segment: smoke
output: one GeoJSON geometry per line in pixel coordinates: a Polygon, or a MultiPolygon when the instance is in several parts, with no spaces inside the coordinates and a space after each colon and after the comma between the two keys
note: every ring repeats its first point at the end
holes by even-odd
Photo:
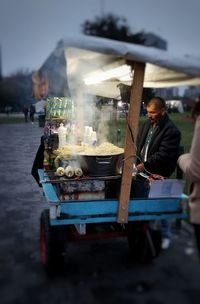
{"type": "Polygon", "coordinates": [[[65,52],[66,61],[67,65],[66,69],[69,87],[74,106],[76,126],[80,133],[84,131],[84,126],[91,126],[93,130],[97,132],[97,137],[98,143],[108,141],[109,129],[107,122],[112,118],[114,109],[113,110],[112,106],[106,108],[106,106],[99,106],[101,103],[101,97],[97,97],[89,93],[88,87],[85,85],[84,80],[85,75],[87,75],[91,72],[104,66],[109,63],[108,61],[108,57],[104,55],[78,49],[66,49],[65,52]]]}
{"type": "Polygon", "coordinates": [[[108,141],[109,128],[107,122],[108,121],[101,121],[98,127],[98,132],[97,130],[98,135],[98,139],[99,143],[101,143],[107,141],[108,141]]]}

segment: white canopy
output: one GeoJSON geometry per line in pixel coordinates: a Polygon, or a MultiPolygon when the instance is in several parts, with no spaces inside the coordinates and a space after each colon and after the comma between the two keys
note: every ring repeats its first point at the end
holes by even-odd
{"type": "Polygon", "coordinates": [[[130,195],[133,163],[136,157],[136,147],[133,138],[137,138],[137,133],[139,122],[139,116],[143,86],[148,87],[165,87],[185,85],[193,85],[200,84],[200,61],[190,57],[175,57],[168,52],[137,45],[89,36],[82,36],[75,39],[67,39],[59,43],[52,55],[54,60],[54,65],[49,58],[44,65],[59,69],[59,59],[64,53],[66,60],[66,73],[69,87],[72,92],[77,94],[77,101],[78,109],[76,118],[79,123],[84,122],[83,112],[86,111],[86,103],[83,102],[83,91],[101,96],[116,98],[120,95],[118,85],[121,83],[131,84],[132,77],[130,77],[130,73],[135,73],[131,89],[130,106],[127,119],[128,123],[126,134],[124,158],[119,199],[118,217],[117,220],[120,224],[128,222],[128,206],[130,195]],[[131,66],[131,71],[128,67],[131,66]],[[48,60],[50,61],[48,66],[48,60]]]}
{"type": "Polygon", "coordinates": [[[187,56],[175,56],[166,51],[144,46],[91,36],[80,36],[76,37],[69,37],[59,43],[57,47],[53,53],[54,57],[59,55],[64,51],[67,64],[67,77],[69,86],[72,91],[82,86],[86,93],[113,98],[117,98],[120,94],[118,86],[120,82],[131,86],[132,74],[134,72],[134,62],[138,61],[146,63],[144,87],[158,88],[191,85],[200,85],[200,59],[187,56]],[[124,71],[120,74],[119,72],[121,66],[124,71]],[[100,74],[100,79],[96,76],[100,74]],[[133,70],[130,70],[130,64],[133,70]],[[115,76],[113,73],[116,71],[115,76]]]}

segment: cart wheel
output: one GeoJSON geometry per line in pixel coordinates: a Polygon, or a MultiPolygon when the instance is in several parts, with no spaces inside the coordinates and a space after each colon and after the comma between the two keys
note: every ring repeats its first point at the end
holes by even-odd
{"type": "Polygon", "coordinates": [[[150,228],[148,222],[142,222],[144,221],[140,222],[128,223],[128,240],[131,257],[131,259],[135,262],[149,262],[156,257],[157,257],[161,249],[161,231],[150,228]]]}
{"type": "Polygon", "coordinates": [[[65,262],[65,250],[67,237],[66,236],[66,228],[65,230],[63,226],[51,226],[50,223],[49,214],[49,210],[47,209],[42,212],[40,222],[40,243],[41,257],[41,261],[44,266],[47,273],[49,274],[53,274],[61,271],[64,270],[65,262]]]}

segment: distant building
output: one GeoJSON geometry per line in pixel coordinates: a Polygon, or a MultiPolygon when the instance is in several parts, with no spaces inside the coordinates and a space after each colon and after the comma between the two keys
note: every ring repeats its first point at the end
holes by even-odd
{"type": "Polygon", "coordinates": [[[155,91],[156,95],[160,96],[165,99],[173,99],[174,97],[178,97],[179,95],[179,91],[178,87],[172,87],[170,88],[163,88],[155,89],[155,91]]]}
{"type": "Polygon", "coordinates": [[[66,74],[66,65],[67,65],[65,57],[64,49],[58,47],[62,44],[62,41],[59,41],[57,45],[58,48],[51,54],[50,55],[39,70],[40,75],[46,75],[44,76],[48,78],[48,96],[64,97],[65,96],[70,97],[70,93],[66,74]]]}
{"type": "Polygon", "coordinates": [[[199,85],[197,86],[190,86],[185,89],[185,91],[184,96],[186,97],[195,98],[200,95],[200,87],[199,85]]]}

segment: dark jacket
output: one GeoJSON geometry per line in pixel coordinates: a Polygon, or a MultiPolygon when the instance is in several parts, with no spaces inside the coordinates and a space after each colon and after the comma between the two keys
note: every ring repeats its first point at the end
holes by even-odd
{"type": "MultiPolygon", "coordinates": [[[[158,122],[158,127],[153,135],[152,139],[149,145],[147,156],[147,160],[144,164],[145,168],[150,172],[154,174],[158,174],[168,178],[172,174],[176,167],[177,161],[179,154],[181,136],[180,132],[173,122],[169,118],[167,114],[158,122]]],[[[145,142],[146,137],[151,126],[151,122],[149,120],[142,125],[141,125],[139,130],[137,142],[137,154],[140,158],[141,151],[143,146],[145,142]]],[[[138,159],[138,163],[140,162],[138,159]]]]}
{"type": "Polygon", "coordinates": [[[43,164],[44,158],[44,136],[42,136],[41,139],[40,145],[37,151],[33,164],[31,172],[32,176],[34,177],[37,182],[39,186],[41,186],[39,182],[39,178],[38,169],[42,169],[44,168],[43,164]]]}

